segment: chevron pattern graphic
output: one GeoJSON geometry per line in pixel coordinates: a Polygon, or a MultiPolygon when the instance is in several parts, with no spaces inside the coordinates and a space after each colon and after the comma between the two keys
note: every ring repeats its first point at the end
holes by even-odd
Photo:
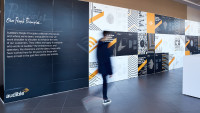
{"type": "Polygon", "coordinates": [[[138,14],[138,25],[139,23],[138,33],[147,33],[147,13],[145,12],[139,11],[138,14]]]}
{"type": "Polygon", "coordinates": [[[95,86],[100,84],[102,80],[103,79],[98,76],[93,77],[90,81],[89,79],[89,85],[90,87],[95,86]]]}
{"type": "Polygon", "coordinates": [[[139,23],[138,22],[138,11],[133,10],[129,10],[128,13],[128,31],[131,32],[137,32],[138,30],[139,23]]]}
{"type": "Polygon", "coordinates": [[[90,24],[89,25],[89,30],[98,31],[103,31],[93,23],[92,23],[90,24]]]}
{"type": "Polygon", "coordinates": [[[162,70],[164,71],[168,71],[169,69],[169,54],[167,53],[163,53],[162,56],[162,70]]]}
{"type": "Polygon", "coordinates": [[[138,67],[137,69],[138,65],[138,59],[137,55],[133,55],[129,57],[128,62],[128,78],[133,78],[138,76],[138,67]]]}

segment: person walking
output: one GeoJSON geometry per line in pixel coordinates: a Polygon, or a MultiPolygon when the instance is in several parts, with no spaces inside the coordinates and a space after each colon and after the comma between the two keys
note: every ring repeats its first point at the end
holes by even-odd
{"type": "Polygon", "coordinates": [[[98,41],[97,52],[98,68],[98,72],[102,75],[103,81],[103,103],[104,105],[112,103],[111,102],[111,98],[110,100],[107,96],[107,75],[109,75],[111,79],[113,73],[112,72],[111,60],[110,59],[111,55],[110,51],[108,47],[109,41],[112,37],[109,36],[109,32],[108,31],[104,31],[103,34],[104,37],[102,38],[98,41]]]}

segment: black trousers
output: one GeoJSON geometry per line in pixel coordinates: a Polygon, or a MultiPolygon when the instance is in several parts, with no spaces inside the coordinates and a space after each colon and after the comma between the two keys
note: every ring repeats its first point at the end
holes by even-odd
{"type": "Polygon", "coordinates": [[[107,76],[106,75],[102,75],[103,81],[103,98],[104,100],[108,99],[107,94],[107,77],[106,79],[107,76]]]}

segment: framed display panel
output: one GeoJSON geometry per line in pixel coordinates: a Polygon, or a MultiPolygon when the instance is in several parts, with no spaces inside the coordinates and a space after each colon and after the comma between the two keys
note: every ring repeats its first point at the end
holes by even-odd
{"type": "Polygon", "coordinates": [[[106,30],[107,31],[116,31],[127,32],[128,30],[128,9],[112,6],[106,5],[95,3],[90,3],[90,7],[89,10],[90,14],[89,25],[90,26],[89,29],[91,30],[102,31],[106,30]]]}
{"type": "Polygon", "coordinates": [[[159,15],[156,14],[155,17],[155,32],[161,34],[172,34],[185,35],[185,20],[176,18],[170,17],[159,15]]]}
{"type": "Polygon", "coordinates": [[[200,22],[191,21],[189,20],[185,20],[185,35],[192,36],[200,36],[200,22]]]}
{"type": "Polygon", "coordinates": [[[199,54],[197,53],[199,53],[198,50],[198,36],[186,36],[185,45],[185,55],[199,54]]]}
{"type": "Polygon", "coordinates": [[[156,59],[155,58],[155,54],[154,53],[151,53],[147,54],[147,74],[154,74],[155,72],[155,68],[156,64],[155,66],[155,60],[158,60],[156,59]]]}
{"type": "Polygon", "coordinates": [[[49,0],[22,0],[18,1],[14,0],[5,0],[5,14],[4,21],[5,27],[4,31],[5,35],[4,40],[5,53],[4,76],[5,83],[4,102],[9,102],[43,95],[65,91],[84,87],[88,87],[88,31],[89,27],[88,23],[89,11],[89,3],[75,0],[55,0],[57,1],[49,0]]]}
{"type": "Polygon", "coordinates": [[[138,38],[137,40],[138,35],[137,33],[123,32],[117,32],[116,35],[117,39],[116,48],[115,47],[116,51],[116,56],[131,55],[137,55],[138,53],[138,38]]]}
{"type": "Polygon", "coordinates": [[[147,56],[145,55],[138,55],[138,76],[145,75],[147,74],[147,56]]]}

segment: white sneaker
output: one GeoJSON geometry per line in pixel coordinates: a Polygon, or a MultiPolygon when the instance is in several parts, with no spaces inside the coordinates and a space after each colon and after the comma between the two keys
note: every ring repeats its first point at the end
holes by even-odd
{"type": "Polygon", "coordinates": [[[111,103],[112,101],[109,99],[103,101],[103,105],[106,105],[111,103]]]}

